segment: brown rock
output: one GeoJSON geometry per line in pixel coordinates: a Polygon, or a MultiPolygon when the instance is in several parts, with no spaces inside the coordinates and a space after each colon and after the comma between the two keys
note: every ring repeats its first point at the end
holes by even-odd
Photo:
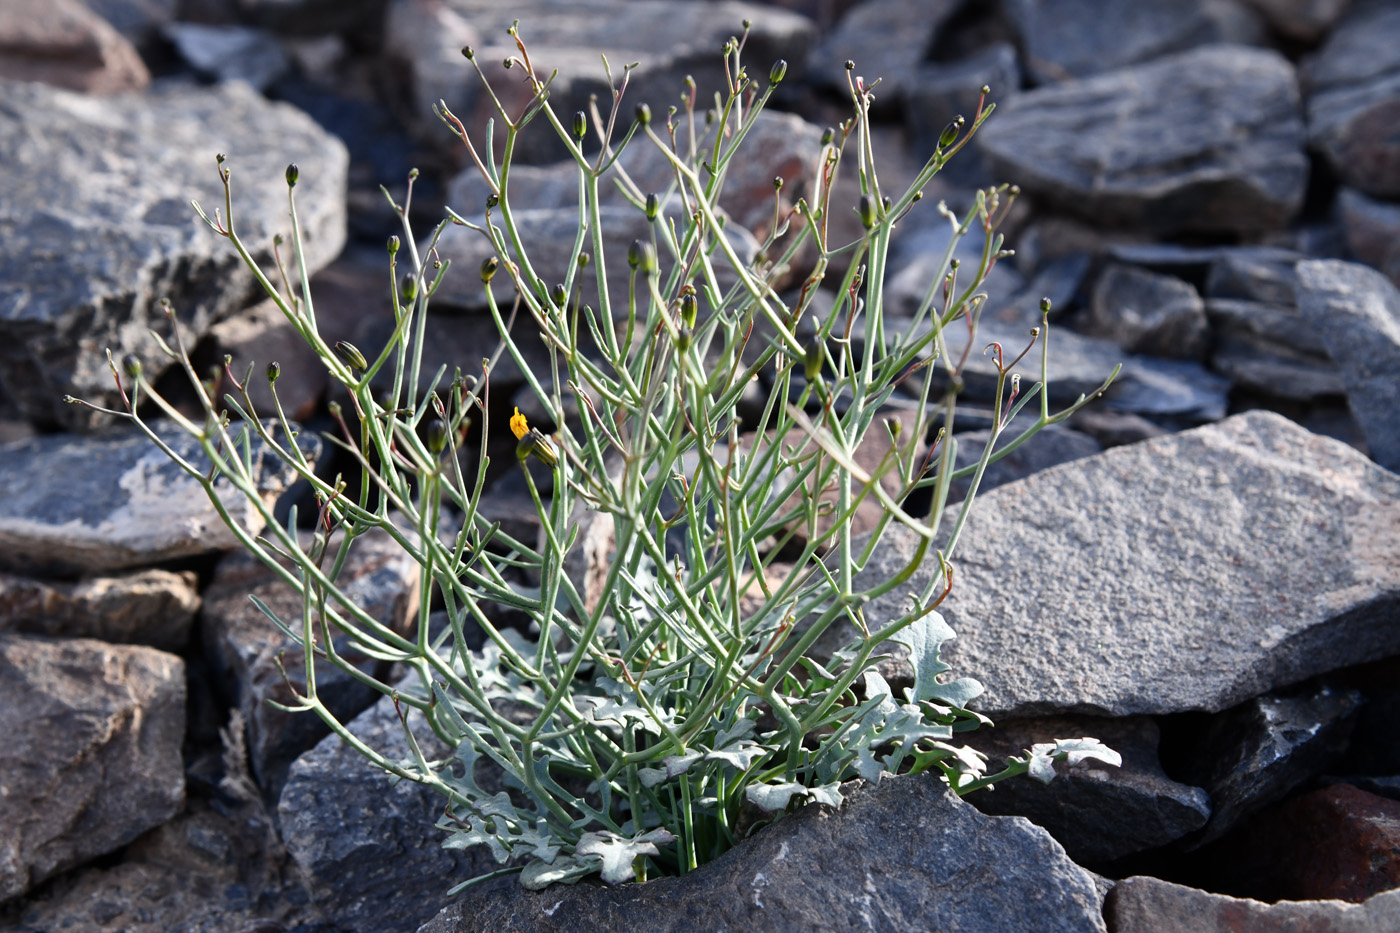
{"type": "Polygon", "coordinates": [[[148,70],[133,46],[112,26],[78,0],[8,0],[0,9],[0,77],[26,81],[35,81],[71,90],[95,94],[106,94],[145,88],[151,80],[148,70]]]}
{"type": "Polygon", "coordinates": [[[91,578],[72,583],[53,582],[0,573],[0,629],[59,637],[87,637],[125,644],[142,644],[170,651],[179,651],[185,646],[194,615],[200,606],[196,576],[191,572],[176,573],[155,568],[121,576],[91,578]]]}
{"type": "Polygon", "coordinates": [[[1306,933],[1388,933],[1395,929],[1395,917],[1400,914],[1400,892],[1383,893],[1359,905],[1332,900],[1277,903],[1273,905],[1211,893],[1140,875],[1118,882],[1106,898],[1105,915],[1110,929],[1118,933],[1306,933]]]}

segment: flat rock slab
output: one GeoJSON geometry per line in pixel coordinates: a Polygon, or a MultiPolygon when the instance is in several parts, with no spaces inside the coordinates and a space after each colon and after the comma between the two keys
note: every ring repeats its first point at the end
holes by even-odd
{"type": "Polygon", "coordinates": [[[152,379],[168,364],[147,331],[153,328],[167,336],[171,330],[159,303],[171,299],[190,347],[212,322],[251,303],[254,281],[231,245],[203,225],[189,205],[196,198],[211,214],[225,203],[213,156],[223,151],[233,172],[234,224],[253,255],[270,269],[274,233],[290,234],[284,169],[289,162],[299,163],[298,210],[310,270],[321,268],[342,249],[346,228],[345,192],[348,157],[345,146],[291,106],[269,102],[241,82],[206,88],[177,82],[160,82],[145,93],[113,95],[99,100],[37,84],[0,81],[0,172],[6,179],[0,197],[0,337],[0,386],[25,416],[39,422],[85,428],[97,420],[89,410],[62,404],[65,393],[119,408],[103,349],[140,355],[152,379]]]}
{"type": "Polygon", "coordinates": [[[176,814],[184,802],[184,773],[181,751],[185,728],[185,668],[181,658],[151,648],[112,645],[87,639],[52,639],[0,634],[0,729],[6,737],[0,748],[0,903],[14,897],[58,872],[117,849],[176,814]]]}
{"type": "MultiPolygon", "coordinates": [[[[1309,432],[1279,415],[1256,410],[1202,428],[1149,440],[1047,470],[979,496],[955,554],[955,589],[941,610],[958,635],[943,651],[957,676],[976,676],[988,689],[973,705],[994,717],[1036,717],[1071,711],[1101,715],[1164,714],[1191,710],[1218,711],[1270,690],[1324,672],[1400,653],[1400,492],[1400,477],[1381,468],[1347,445],[1309,432]]],[[[889,535],[855,585],[860,589],[888,579],[908,562],[914,548],[910,532],[889,535]]],[[[937,563],[926,562],[907,585],[864,607],[870,625],[907,611],[907,592],[923,589],[937,563]]]]}
{"type": "Polygon", "coordinates": [[[1393,933],[1400,910],[1400,891],[1388,891],[1357,905],[1338,900],[1286,901],[1272,904],[1211,893],[1146,876],[1133,876],[1117,883],[1107,897],[1105,914],[1116,933],[1278,933],[1282,931],[1316,931],[1330,933],[1393,933]]]}
{"type": "Polygon", "coordinates": [[[1299,310],[1338,365],[1350,407],[1366,437],[1373,459],[1390,470],[1400,470],[1400,292],[1385,276],[1371,268],[1355,263],[1334,260],[1301,262],[1297,265],[1299,310]]]}
{"type": "Polygon", "coordinates": [[[71,583],[42,580],[0,573],[0,631],[13,631],[57,637],[87,637],[115,643],[142,644],[174,652],[182,651],[187,644],[194,617],[200,605],[196,574],[189,571],[178,573],[156,568],[124,575],[94,577],[71,583]]]}
{"type": "Polygon", "coordinates": [[[766,930],[775,933],[860,930],[983,933],[1032,929],[1049,933],[1105,930],[1092,875],[1072,863],[1048,834],[1023,819],[983,816],[926,773],[855,788],[839,811],[818,805],[806,807],[758,833],[721,858],[685,876],[607,888],[597,884],[557,885],[539,892],[505,891],[482,897],[463,897],[421,928],[418,933],[531,933],[609,930],[615,933],[766,930]]]}
{"type": "MultiPolygon", "coordinates": [[[[130,428],[92,436],[50,434],[0,446],[0,566],[24,572],[61,573],[101,573],[237,547],[237,540],[219,517],[200,485],[140,432],[130,428]]],[[[294,472],[257,445],[253,447],[262,494],[270,505],[295,479],[294,472]]],[[[168,422],[155,422],[152,429],[191,463],[207,464],[196,441],[168,422]]],[[[264,527],[259,513],[235,491],[224,486],[223,500],[233,517],[254,535],[264,527]]],[[[313,463],[321,444],[309,434],[297,439],[313,463]]]]}
{"type": "Polygon", "coordinates": [[[1000,175],[1062,209],[1097,222],[1157,232],[1254,232],[1282,228],[1302,204],[1308,170],[1299,92],[1293,66],[1276,52],[1235,45],[1213,45],[1080,80],[1015,96],[989,120],[976,138],[1000,175]]]}

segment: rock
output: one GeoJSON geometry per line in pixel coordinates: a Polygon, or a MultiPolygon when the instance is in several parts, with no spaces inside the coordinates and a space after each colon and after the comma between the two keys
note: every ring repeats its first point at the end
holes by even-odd
{"type": "Polygon", "coordinates": [[[450,109],[459,106],[454,94],[461,86],[463,77],[474,77],[461,51],[464,47],[478,47],[482,37],[463,16],[439,0],[391,0],[385,18],[385,55],[407,69],[410,76],[413,112],[424,121],[432,117],[433,106],[445,98],[450,109]]]}
{"type": "MultiPolygon", "coordinates": [[[[497,867],[483,849],[447,850],[440,847],[446,835],[433,826],[443,810],[444,798],[424,786],[405,781],[394,782],[332,734],[293,764],[280,798],[278,813],[283,839],[317,905],[338,930],[348,933],[398,933],[423,923],[448,902],[445,891],[462,880],[497,867]]],[[[393,761],[412,757],[391,698],[385,696],[347,725],[352,734],[393,761]]],[[[412,720],[417,741],[429,760],[449,754],[420,719],[412,720]]],[[[479,784],[493,791],[488,774],[478,772],[479,784]]],[[[490,881],[473,890],[478,897],[493,885],[490,881]]],[[[513,879],[493,883],[516,885],[513,879]]]]}
{"type": "Polygon", "coordinates": [[[1204,826],[1211,813],[1211,799],[1204,789],[1179,783],[1166,776],[1158,757],[1159,730],[1154,721],[1146,717],[1100,720],[1080,718],[998,722],[996,728],[968,734],[967,743],[992,758],[991,772],[1000,769],[1009,755],[1020,755],[1034,744],[1071,736],[1092,735],[1124,757],[1120,768],[1088,760],[1073,768],[1059,768],[1060,774],[1050,784],[1021,779],[1002,781],[991,794],[974,793],[965,798],[985,814],[1024,816],[1048,830],[1078,864],[1102,864],[1173,842],[1204,826]]]}
{"type": "MultiPolygon", "coordinates": [[[[751,22],[742,58],[753,78],[765,87],[769,66],[780,57],[789,63],[786,82],[799,82],[815,35],[812,23],[803,16],[766,5],[724,0],[699,6],[656,0],[587,0],[562,9],[547,0],[530,0],[505,7],[491,0],[446,0],[447,7],[478,31],[483,43],[475,49],[476,58],[508,113],[521,113],[531,94],[515,72],[503,69],[504,59],[521,54],[506,30],[517,20],[533,66],[545,77],[558,70],[550,89],[551,104],[566,125],[574,112],[588,109],[593,94],[605,120],[613,93],[598,55],[606,54],[615,83],[622,81],[622,66],[634,62],[618,123],[624,129],[637,103],[648,102],[659,121],[668,103],[678,101],[688,75],[693,76],[702,101],[708,102],[712,93],[726,85],[720,49],[729,38],[743,34],[742,21],[751,22]]],[[[430,99],[442,98],[470,126],[497,115],[473,68],[459,66],[455,86],[437,85],[430,99]]],[[[553,130],[541,119],[518,138],[517,155],[522,161],[538,163],[559,159],[565,154],[553,130]]],[[[437,118],[428,112],[418,117],[438,127],[437,118]]],[[[431,74],[449,75],[446,60],[431,74]]],[[[419,88],[415,98],[428,99],[426,88],[419,88]]],[[[589,147],[597,146],[590,132],[589,147]]]]}
{"type": "Polygon", "coordinates": [[[917,83],[916,72],[934,45],[943,26],[966,5],[966,0],[927,0],[918,4],[907,0],[865,0],[850,7],[816,45],[810,57],[808,69],[817,83],[849,94],[844,61],[854,61],[854,75],[864,76],[867,86],[878,78],[880,82],[877,98],[897,102],[917,83]]]}
{"type": "MultiPolygon", "coordinates": [[[[1103,449],[1100,443],[1088,435],[1062,425],[1049,425],[1036,434],[1031,440],[1003,458],[989,464],[984,473],[979,486],[979,495],[992,489],[1056,465],[1094,455],[1103,449]]],[[[955,465],[960,469],[978,463],[990,433],[989,429],[957,433],[959,445],[955,465]]],[[[948,502],[964,500],[971,481],[971,477],[954,481],[950,486],[948,502]]],[[[1003,433],[998,446],[1003,447],[1014,440],[1019,432],[1014,428],[1003,433]]]]}
{"type": "Polygon", "coordinates": [[[129,41],[144,50],[158,37],[160,27],[174,18],[177,11],[177,0],[82,0],[86,6],[113,26],[129,41]]]}
{"type": "Polygon", "coordinates": [[[1312,145],[1323,154],[1344,183],[1371,195],[1384,197],[1400,195],[1400,146],[1391,133],[1400,107],[1400,9],[1385,3],[1360,4],[1337,25],[1317,52],[1305,65],[1303,75],[1307,97],[1308,136],[1312,145]]]}
{"type": "MultiPolygon", "coordinates": [[[[904,117],[910,131],[915,152],[927,156],[935,151],[941,131],[959,114],[972,121],[977,110],[983,85],[991,88],[990,99],[1001,105],[1020,90],[1021,78],[1015,47],[1007,42],[999,42],[954,61],[920,66],[905,93],[904,117]]],[[[965,162],[977,151],[969,148],[947,163],[938,178],[951,172],[956,179],[981,180],[975,172],[964,172],[965,162]]]]}
{"type": "Polygon", "coordinates": [[[1123,412],[1117,412],[1091,405],[1075,414],[1067,423],[1075,430],[1090,436],[1105,448],[1121,446],[1147,440],[1167,433],[1166,429],[1141,416],[1123,412]]]}
{"type": "Polygon", "coordinates": [[[380,38],[387,0],[239,0],[240,11],[260,27],[282,34],[296,36],[318,36],[335,33],[351,35],[360,40],[380,38]]]}
{"type": "MultiPolygon", "coordinates": [[[[44,435],[0,447],[0,565],[23,572],[58,573],[101,573],[234,548],[238,543],[210,503],[201,485],[135,428],[90,436],[44,435]]],[[[269,508],[297,477],[292,469],[276,459],[262,444],[253,448],[255,475],[269,508]]],[[[169,422],[155,421],[150,426],[178,454],[205,469],[208,463],[197,441],[169,422]]],[[[264,527],[260,513],[229,485],[219,483],[220,497],[239,524],[254,535],[264,527]]],[[[313,463],[320,450],[320,441],[311,434],[297,438],[304,453],[313,463]]]]}
{"type": "Polygon", "coordinates": [[[1298,266],[1298,306],[1324,347],[1339,366],[1351,409],[1364,432],[1373,459],[1390,470],[1400,470],[1400,422],[1395,421],[1400,407],[1400,290],[1382,275],[1366,266],[1333,260],[1301,262],[1298,266]]]}
{"type": "MultiPolygon", "coordinates": [[[[202,627],[206,653],[246,722],[249,765],[260,786],[276,797],[294,760],[330,731],[320,718],[310,713],[292,714],[268,705],[268,700],[287,705],[296,703],[278,666],[278,659],[296,691],[305,692],[304,654],[300,642],[286,637],[248,598],[254,594],[286,623],[300,629],[303,598],[246,551],[225,556],[205,592],[202,627]]],[[[385,533],[369,532],[354,541],[336,585],[376,620],[402,634],[412,628],[419,599],[420,565],[385,533]]],[[[374,702],[379,693],[327,661],[316,664],[317,694],[340,720],[348,721],[374,702]]],[[[341,656],[372,677],[382,678],[388,675],[388,664],[367,656],[345,635],[334,640],[341,656]]],[[[333,539],[327,560],[335,558],[339,537],[333,539]]]]}
{"type": "Polygon", "coordinates": [[[1332,768],[1345,750],[1362,697],[1355,691],[1336,691],[1323,687],[1312,693],[1294,697],[1260,696],[1213,718],[1196,741],[1186,773],[1208,790],[1215,809],[1205,833],[1192,843],[1197,846],[1221,836],[1244,818],[1279,800],[1309,780],[1332,768]]]}
{"type": "Polygon", "coordinates": [[[1207,348],[1209,329],[1201,296],[1191,284],[1181,279],[1115,263],[1107,267],[1100,275],[1094,287],[1088,315],[1079,322],[1079,329],[1085,333],[1110,339],[1131,352],[1176,358],[1201,359],[1207,348]]]}
{"type": "Polygon", "coordinates": [[[116,358],[136,352],[152,380],[169,364],[147,331],[171,332],[158,300],[169,297],[180,316],[182,334],[191,348],[212,322],[249,304],[254,281],[233,249],[193,216],[188,202],[194,197],[212,213],[225,202],[211,155],[223,150],[234,173],[234,217],[242,237],[263,268],[271,268],[272,233],[288,233],[284,168],[290,160],[300,163],[298,210],[310,270],[318,269],[338,253],[345,237],[345,147],[292,107],[270,103],[240,82],[208,88],[164,81],[142,95],[115,95],[99,101],[34,84],[0,83],[7,106],[0,114],[0,165],[8,179],[0,198],[0,236],[9,246],[0,259],[0,384],[25,416],[42,423],[90,427],[97,419],[88,410],[61,404],[64,393],[120,408],[102,348],[110,348],[116,358]]]}
{"type": "Polygon", "coordinates": [[[1312,329],[1294,304],[1273,305],[1260,302],[1225,298],[1212,298],[1205,302],[1206,314],[1217,337],[1211,356],[1212,368],[1233,380],[1236,386],[1277,398],[1305,401],[1343,394],[1344,386],[1342,376],[1336,365],[1319,346],[1312,329]]]}
{"type": "Polygon", "coordinates": [[[10,0],[0,12],[0,79],[37,82],[88,94],[106,94],[140,90],[149,85],[151,76],[140,56],[127,39],[80,0],[10,0]]]}
{"type": "Polygon", "coordinates": [[[766,828],[720,858],[680,878],[660,878],[643,884],[555,886],[539,892],[507,891],[457,900],[418,932],[445,933],[614,930],[618,933],[759,929],[778,932],[876,929],[893,931],[1037,929],[1047,931],[1104,931],[1095,885],[1089,873],[1074,865],[1048,834],[1023,820],[983,816],[925,773],[854,788],[840,810],[810,805],[766,828]],[[996,866],[1017,866],[1014,877],[1005,876],[996,866]]]}
{"type": "Polygon", "coordinates": [[[56,637],[93,638],[114,643],[141,644],[171,652],[183,651],[200,601],[195,573],[148,569],[121,576],[88,578],[75,583],[53,582],[0,573],[0,631],[12,631],[56,637]]]}
{"type": "Polygon", "coordinates": [[[184,59],[203,77],[217,81],[244,81],[260,92],[264,91],[287,72],[292,62],[273,35],[260,30],[243,26],[208,25],[184,22],[172,22],[163,27],[162,32],[184,59]]]}
{"type": "Polygon", "coordinates": [[[1400,910],[1400,890],[1380,894],[1358,905],[1337,901],[1285,901],[1273,904],[1215,894],[1145,876],[1134,876],[1117,882],[1107,898],[1104,915],[1115,933],[1272,933],[1289,930],[1335,933],[1386,933],[1394,929],[1394,918],[1400,910]]]}
{"type": "Polygon", "coordinates": [[[1262,14],[1269,26],[1282,35],[1302,42],[1313,43],[1329,32],[1350,4],[1352,0],[1244,0],[1244,2],[1262,14]]]}
{"type": "MultiPolygon", "coordinates": [[[[211,327],[194,358],[196,371],[205,372],[212,366],[223,367],[225,355],[234,357],[229,369],[238,380],[243,380],[249,366],[253,366],[251,377],[246,384],[254,406],[252,414],[259,418],[278,418],[274,396],[266,376],[268,363],[277,362],[281,371],[275,389],[286,418],[301,421],[314,417],[328,389],[330,378],[325,365],[270,298],[211,327]]],[[[331,333],[327,321],[318,317],[318,326],[324,337],[331,333]]]]}
{"type": "Polygon", "coordinates": [[[1390,202],[1376,201],[1351,188],[1342,188],[1337,195],[1336,210],[1345,235],[1348,248],[1356,259],[1378,269],[1394,283],[1400,286],[1400,205],[1390,202]]]}
{"type": "MultiPolygon", "coordinates": [[[[1226,709],[1250,697],[1338,668],[1400,653],[1400,631],[1389,621],[1400,598],[1396,529],[1400,519],[1400,479],[1338,441],[1311,434],[1280,416],[1256,410],[1216,424],[1111,450],[991,491],[978,501],[952,560],[958,569],[953,594],[941,610],[959,637],[943,648],[956,675],[975,676],[988,688],[973,704],[994,719],[1077,713],[1118,716],[1226,709]]],[[[855,584],[860,589],[888,579],[911,559],[913,534],[888,534],[855,584]]],[[[901,588],[864,606],[870,625],[906,612],[906,594],[925,587],[938,564],[930,560],[901,588]]],[[[895,659],[908,657],[902,646],[892,646],[895,659]]]]}
{"type": "Polygon", "coordinates": [[[1216,44],[1060,86],[1040,89],[1013,97],[980,131],[976,140],[998,174],[1058,208],[1104,224],[1139,228],[1158,233],[1254,233],[1282,228],[1301,206],[1308,173],[1297,85],[1292,66],[1274,51],[1216,44]]]}
{"type": "Polygon", "coordinates": [[[1232,894],[1266,900],[1342,900],[1358,904],[1391,889],[1400,888],[1400,860],[1394,856],[1400,848],[1400,802],[1371,794],[1346,784],[1336,784],[1293,799],[1263,813],[1201,855],[1223,889],[1232,894]]]}
{"type": "Polygon", "coordinates": [[[1105,249],[1109,257],[1124,262],[1174,274],[1190,279],[1198,272],[1204,277],[1215,264],[1228,260],[1253,264],[1292,264],[1306,257],[1293,249],[1275,246],[1186,246],[1174,243],[1109,243],[1105,249]]]}
{"type": "Polygon", "coordinates": [[[1024,50],[1028,69],[1038,83],[1052,83],[1087,77],[1210,43],[1264,44],[1264,32],[1256,18],[1235,4],[1214,0],[1142,0],[1132,3],[1097,4],[1094,0],[1010,0],[1006,12],[1024,50]]]}
{"type": "Polygon", "coordinates": [[[146,647],[110,645],[88,639],[48,639],[9,634],[0,635],[0,686],[6,741],[0,748],[0,772],[6,783],[0,799],[0,902],[14,898],[52,875],[119,848],[178,813],[184,799],[184,773],[181,758],[185,697],[184,664],[178,657],[146,647]]]}
{"type": "Polygon", "coordinates": [[[1204,292],[1207,298],[1241,300],[1280,305],[1294,304],[1297,279],[1294,268],[1301,255],[1276,255],[1246,247],[1236,250],[1223,250],[1210,266],[1204,292]]]}

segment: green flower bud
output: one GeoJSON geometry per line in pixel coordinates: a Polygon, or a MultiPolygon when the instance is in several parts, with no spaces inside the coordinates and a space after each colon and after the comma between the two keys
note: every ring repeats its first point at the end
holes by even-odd
{"type": "Polygon", "coordinates": [[[780,59],[773,63],[770,69],[769,79],[771,84],[775,85],[779,83],[784,79],[787,68],[787,61],[780,59]]]}
{"type": "Polygon", "coordinates": [[[517,456],[523,464],[527,457],[532,455],[551,468],[557,466],[558,458],[552,444],[547,437],[536,428],[531,428],[520,439],[517,445],[517,456]]]}
{"type": "Polygon", "coordinates": [[[1043,297],[1039,304],[1040,309],[1042,313],[1048,315],[1052,307],[1052,303],[1050,297],[1043,297]]]}
{"type": "Polygon", "coordinates": [[[835,129],[832,127],[827,127],[823,132],[820,143],[822,147],[832,145],[835,135],[835,129]]]}
{"type": "Polygon", "coordinates": [[[634,240],[629,248],[628,255],[629,266],[637,270],[642,274],[647,275],[654,273],[657,267],[657,259],[654,247],[648,242],[640,240],[634,240]]]}
{"type": "Polygon", "coordinates": [[[392,256],[396,254],[400,248],[400,238],[396,235],[392,235],[388,238],[387,245],[387,252],[392,256]]]}
{"type": "Polygon", "coordinates": [[[681,291],[679,306],[680,319],[686,328],[694,328],[698,312],[698,301],[694,287],[687,284],[681,291]]]}
{"type": "Polygon", "coordinates": [[[481,264],[480,271],[481,279],[484,284],[488,284],[496,273],[499,267],[499,259],[495,256],[489,256],[481,264]]]}
{"type": "Polygon", "coordinates": [[[405,273],[402,279],[402,299],[405,304],[415,302],[418,292],[418,282],[416,277],[410,273],[405,273]]]}
{"type": "Polygon", "coordinates": [[[468,60],[474,60],[474,49],[468,45],[461,48],[461,54],[468,60]]]}
{"type": "Polygon", "coordinates": [[[825,357],[823,344],[818,333],[814,332],[807,342],[804,348],[804,374],[809,383],[813,381],[821,374],[825,357]]]}
{"type": "Polygon", "coordinates": [[[683,353],[689,349],[693,336],[693,330],[689,327],[683,326],[678,330],[677,345],[678,349],[683,353]]]}
{"type": "Polygon", "coordinates": [[[428,424],[427,435],[427,446],[432,454],[440,454],[446,447],[448,431],[446,423],[440,418],[435,418],[428,424]]]}
{"type": "Polygon", "coordinates": [[[226,155],[223,153],[216,153],[216,164],[221,166],[226,160],[226,155]]]}
{"type": "Polygon", "coordinates": [[[280,375],[280,364],[275,361],[268,363],[266,370],[266,376],[269,384],[275,384],[280,375]]]}
{"type": "Polygon", "coordinates": [[[551,292],[551,298],[555,305],[562,308],[565,304],[567,299],[567,292],[564,284],[558,283],[553,288],[551,292]]]}
{"type": "Polygon", "coordinates": [[[578,256],[577,261],[578,268],[582,268],[587,266],[591,260],[591,254],[585,251],[581,251],[578,256]]]}
{"type": "Polygon", "coordinates": [[[855,65],[854,61],[848,59],[845,61],[844,66],[847,71],[853,71],[855,65]]]}
{"type": "Polygon", "coordinates": [[[285,170],[285,176],[288,186],[292,187],[296,185],[299,177],[299,169],[296,163],[290,163],[285,170]]]}
{"type": "Polygon", "coordinates": [[[572,129],[575,136],[581,138],[584,136],[587,128],[587,116],[584,111],[577,111],[573,117],[572,129]]]}
{"type": "Polygon", "coordinates": [[[339,357],[351,370],[356,375],[363,373],[367,368],[367,362],[359,349],[347,341],[337,341],[333,348],[339,357]]]}
{"type": "Polygon", "coordinates": [[[655,221],[659,211],[659,196],[655,193],[651,193],[647,195],[645,203],[645,213],[648,221],[655,221]]]}
{"type": "Polygon", "coordinates": [[[871,194],[863,194],[860,199],[857,210],[858,215],[864,228],[868,230],[873,228],[878,217],[877,204],[875,197],[871,194]]]}
{"type": "Polygon", "coordinates": [[[784,179],[780,176],[775,176],[773,182],[773,186],[775,191],[781,191],[784,184],[784,179]]]}
{"type": "Polygon", "coordinates": [[[949,147],[955,141],[961,129],[965,123],[963,115],[959,115],[947,125],[940,135],[937,148],[942,149],[949,147]]]}
{"type": "Polygon", "coordinates": [[[485,204],[488,210],[495,208],[499,203],[499,195],[492,193],[487,196],[485,204]]]}
{"type": "Polygon", "coordinates": [[[142,371],[142,364],[140,359],[135,354],[129,353],[122,358],[122,367],[125,373],[130,377],[134,379],[138,378],[142,371]]]}
{"type": "Polygon", "coordinates": [[[643,126],[649,125],[651,117],[649,105],[645,103],[640,103],[635,109],[635,116],[638,123],[643,126]]]}

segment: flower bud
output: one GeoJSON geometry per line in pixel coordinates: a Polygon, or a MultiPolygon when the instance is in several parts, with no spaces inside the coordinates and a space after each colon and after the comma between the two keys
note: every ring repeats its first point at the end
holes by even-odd
{"type": "Polygon", "coordinates": [[[480,271],[481,279],[484,284],[488,284],[496,273],[499,267],[499,259],[495,256],[489,256],[481,264],[480,271]]]}
{"type": "Polygon", "coordinates": [[[640,240],[634,240],[629,248],[628,255],[629,266],[637,270],[642,274],[647,275],[654,273],[657,267],[657,259],[654,247],[648,242],[640,240]]]}
{"type": "Polygon", "coordinates": [[[770,69],[769,78],[770,83],[775,85],[779,83],[784,79],[787,68],[787,63],[784,59],[779,59],[773,63],[770,69]]]}
{"type": "Polygon", "coordinates": [[[567,292],[563,283],[558,283],[553,288],[551,292],[551,298],[554,304],[561,308],[565,305],[567,298],[567,292]]]}
{"type": "Polygon", "coordinates": [[[591,260],[591,254],[586,251],[581,251],[578,256],[577,261],[578,268],[582,268],[587,266],[591,260]]]}
{"type": "Polygon", "coordinates": [[[940,135],[938,143],[938,149],[944,149],[951,145],[956,139],[965,122],[963,115],[959,115],[944,128],[940,135]]]}
{"type": "Polygon", "coordinates": [[[435,418],[428,424],[427,435],[427,446],[432,454],[440,454],[446,446],[448,432],[446,423],[440,418],[435,418]]]}
{"type": "Polygon", "coordinates": [[[853,60],[845,60],[844,66],[847,71],[853,71],[855,64],[853,60]]]}
{"type": "Polygon", "coordinates": [[[485,203],[487,210],[495,208],[499,203],[499,195],[492,193],[487,196],[485,203]]]}
{"type": "Polygon", "coordinates": [[[461,48],[461,54],[468,60],[474,60],[474,49],[468,45],[461,48]]]}
{"type": "Polygon", "coordinates": [[[823,147],[832,145],[835,135],[835,129],[832,127],[827,127],[823,132],[820,143],[823,147]]]}
{"type": "Polygon", "coordinates": [[[781,191],[784,184],[784,179],[780,176],[775,176],[773,180],[773,186],[775,191],[781,191]]]}
{"type": "Polygon", "coordinates": [[[587,116],[584,111],[577,111],[573,117],[572,129],[575,136],[580,138],[584,136],[587,128],[587,116]]]}
{"type": "Polygon", "coordinates": [[[275,384],[280,375],[280,364],[274,361],[267,364],[266,371],[266,376],[269,384],[275,384]]]}
{"type": "Polygon", "coordinates": [[[299,169],[296,163],[290,163],[285,170],[285,176],[288,186],[292,187],[296,185],[299,177],[299,169]]]}
{"type": "Polygon", "coordinates": [[[1040,302],[1039,305],[1042,314],[1048,315],[1052,307],[1052,303],[1050,297],[1043,297],[1040,302]]]}
{"type": "Polygon", "coordinates": [[[388,238],[387,245],[387,252],[392,256],[396,254],[400,248],[400,238],[396,235],[392,235],[388,238]]]}
{"type": "Polygon", "coordinates": [[[878,217],[877,204],[874,195],[868,193],[861,196],[858,205],[857,212],[864,228],[868,230],[873,228],[878,217]]]}
{"type": "Polygon", "coordinates": [[[643,126],[647,126],[650,122],[651,116],[649,105],[645,103],[640,103],[635,109],[635,116],[638,123],[643,126]]]}
{"type": "Polygon", "coordinates": [[[683,325],[678,331],[676,346],[683,354],[689,349],[693,336],[693,332],[691,328],[683,325]]]}
{"type": "Polygon", "coordinates": [[[129,353],[122,358],[122,367],[125,373],[134,380],[140,376],[142,369],[142,364],[140,359],[135,354],[129,353]]]}
{"type": "Polygon", "coordinates": [[[680,296],[679,310],[680,318],[685,328],[694,328],[698,312],[698,300],[693,286],[686,285],[680,296]]]}
{"type": "Polygon", "coordinates": [[[363,373],[367,368],[367,362],[359,349],[347,341],[337,341],[333,348],[339,357],[351,370],[356,375],[363,373]]]}
{"type": "Polygon", "coordinates": [[[804,347],[804,374],[809,383],[814,381],[821,373],[825,357],[823,345],[818,333],[814,332],[804,347]]]}
{"type": "Polygon", "coordinates": [[[648,221],[655,221],[659,211],[659,196],[655,193],[649,193],[646,198],[644,209],[648,221]]]}
{"type": "Polygon", "coordinates": [[[415,302],[418,292],[418,282],[416,277],[411,273],[405,273],[402,279],[402,299],[405,304],[415,302]]]}

